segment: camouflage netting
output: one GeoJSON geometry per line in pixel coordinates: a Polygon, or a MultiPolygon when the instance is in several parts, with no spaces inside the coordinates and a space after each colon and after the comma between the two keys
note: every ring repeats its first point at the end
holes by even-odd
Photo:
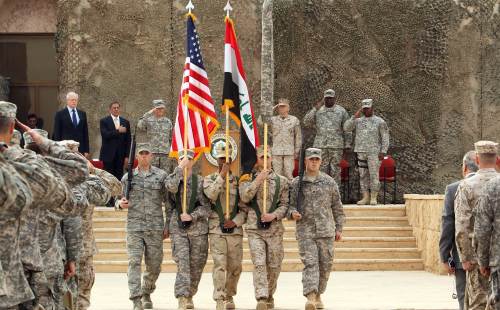
{"type": "MultiPolygon", "coordinates": [[[[293,113],[302,117],[313,104],[321,99],[323,90],[332,86],[338,93],[338,102],[352,114],[357,110],[361,99],[374,98],[376,106],[376,112],[387,121],[391,130],[391,152],[398,162],[400,193],[440,193],[446,184],[460,176],[461,156],[474,146],[472,142],[481,138],[500,141],[499,85],[500,59],[498,34],[500,18],[497,1],[473,0],[469,1],[437,0],[401,1],[302,1],[274,0],[274,16],[275,97],[288,96],[293,103],[293,113]]],[[[308,132],[309,144],[314,133],[308,132]]]]}
{"type": "MultiPolygon", "coordinates": [[[[500,141],[498,104],[500,96],[500,46],[498,37],[500,22],[497,0],[273,0],[266,0],[273,7],[274,47],[274,98],[289,97],[292,103],[292,114],[302,117],[315,101],[320,100],[324,89],[330,87],[337,91],[340,103],[352,113],[356,111],[362,98],[370,97],[375,100],[377,113],[387,120],[391,130],[392,138],[390,151],[398,161],[401,193],[427,193],[442,192],[446,183],[459,177],[461,156],[480,138],[500,141]]],[[[61,91],[74,89],[81,94],[81,106],[88,112],[93,155],[98,155],[100,143],[98,120],[107,113],[107,107],[111,100],[118,99],[123,103],[123,115],[134,123],[149,108],[151,100],[164,97],[171,103],[168,115],[173,118],[184,62],[185,27],[184,18],[186,1],[162,1],[158,0],[130,1],[58,0],[58,15],[57,49],[60,68],[61,91]]],[[[261,41],[261,26],[262,0],[232,0],[236,28],[256,113],[270,109],[267,105],[260,107],[261,41]]],[[[213,97],[218,107],[221,98],[223,74],[224,0],[200,1],[194,0],[205,64],[209,75],[213,97]]],[[[313,133],[308,132],[309,142],[313,133]]]]}

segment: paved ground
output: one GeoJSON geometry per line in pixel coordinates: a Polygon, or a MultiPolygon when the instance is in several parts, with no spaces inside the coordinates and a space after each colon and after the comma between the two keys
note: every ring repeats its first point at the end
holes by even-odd
{"type": "MultiPolygon", "coordinates": [[[[327,292],[322,296],[327,310],[358,310],[378,309],[383,310],[406,309],[458,309],[457,301],[451,298],[454,288],[453,277],[439,276],[424,272],[332,272],[327,292]]],[[[131,309],[131,303],[128,299],[127,279],[126,274],[109,274],[101,273],[97,275],[92,297],[92,310],[131,309]]],[[[279,280],[278,289],[275,295],[276,309],[287,310],[304,308],[305,299],[302,295],[301,273],[282,273],[279,280]]],[[[152,296],[155,308],[159,310],[176,309],[177,303],[173,293],[174,273],[162,273],[157,283],[157,290],[152,296]]],[[[255,302],[253,292],[252,273],[243,273],[239,283],[239,292],[235,299],[238,309],[255,309],[255,302]]],[[[204,310],[215,309],[215,304],[212,298],[212,283],[211,274],[205,273],[202,278],[198,293],[194,299],[196,309],[204,310]]]]}

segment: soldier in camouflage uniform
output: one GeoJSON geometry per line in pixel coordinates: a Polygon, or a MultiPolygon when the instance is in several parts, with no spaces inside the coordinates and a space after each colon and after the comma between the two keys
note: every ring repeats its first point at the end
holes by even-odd
{"type": "MultiPolygon", "coordinates": [[[[240,179],[240,193],[242,202],[249,204],[251,207],[246,208],[247,214],[247,221],[245,228],[248,238],[252,261],[254,265],[253,278],[257,303],[257,310],[274,309],[274,301],[273,296],[281,269],[281,264],[284,256],[283,239],[284,228],[281,220],[286,216],[288,208],[289,181],[286,177],[280,176],[269,168],[264,170],[264,154],[263,147],[259,146],[257,150],[257,157],[256,172],[252,175],[243,175],[240,179]],[[263,180],[267,180],[268,190],[266,200],[266,210],[263,210],[263,180]],[[269,227],[263,229],[263,223],[269,227]]],[[[267,155],[269,160],[272,160],[270,151],[267,155]]]]}
{"type": "MultiPolygon", "coordinates": [[[[121,208],[128,209],[127,220],[127,249],[129,261],[128,268],[128,283],[130,294],[129,298],[133,301],[133,310],[152,309],[153,307],[150,296],[156,288],[155,283],[161,271],[161,266],[163,258],[163,232],[165,225],[162,208],[162,202],[166,202],[166,187],[168,174],[164,171],[151,165],[153,156],[151,152],[152,148],[148,143],[137,144],[137,151],[138,167],[133,170],[133,178],[128,201],[124,196],[118,203],[121,208]],[[143,276],[143,284],[141,288],[141,264],[143,255],[145,260],[146,270],[143,276]]],[[[122,181],[125,197],[129,172],[123,176],[122,181]]]]}
{"type": "Polygon", "coordinates": [[[14,127],[17,108],[14,104],[8,102],[0,101],[0,281],[0,308],[11,310],[18,309],[18,305],[35,298],[24,275],[23,266],[21,260],[21,253],[19,248],[20,234],[19,234],[21,214],[32,204],[33,198],[31,189],[26,179],[19,174],[16,170],[21,168],[26,169],[30,169],[30,167],[22,163],[11,163],[5,159],[4,154],[12,137],[14,127]]]}
{"type": "Polygon", "coordinates": [[[361,200],[356,203],[359,205],[364,205],[368,204],[373,205],[377,205],[377,198],[380,185],[379,178],[379,172],[380,164],[388,150],[389,146],[389,131],[385,121],[373,113],[373,99],[363,99],[362,106],[344,125],[344,130],[348,132],[355,131],[355,142],[354,151],[357,155],[360,178],[360,187],[363,196],[361,200]]]}
{"type": "Polygon", "coordinates": [[[350,150],[352,138],[351,133],[344,130],[344,124],[349,118],[347,111],[341,106],[335,103],[336,99],[335,90],[329,89],[324,92],[324,97],[323,101],[316,104],[304,117],[304,126],[316,129],[316,135],[313,146],[322,150],[322,163],[321,170],[334,178],[338,185],[340,182],[340,171],[339,164],[343,157],[345,158],[348,148],[350,150]]]}
{"type": "MultiPolygon", "coordinates": [[[[210,250],[214,261],[213,274],[213,278],[214,288],[213,297],[217,304],[216,310],[231,309],[235,309],[233,298],[237,291],[237,285],[242,269],[243,239],[243,231],[242,226],[245,222],[246,218],[246,213],[239,208],[239,202],[238,179],[230,171],[230,163],[226,163],[225,142],[219,142],[214,147],[219,166],[219,172],[212,173],[204,178],[204,193],[210,200],[212,208],[211,214],[209,218],[209,228],[210,250]],[[229,176],[229,216],[225,216],[226,186],[225,177],[229,176]],[[225,229],[223,233],[221,226],[225,229]]],[[[229,160],[231,160],[231,151],[229,151],[229,160]]]]}
{"type": "Polygon", "coordinates": [[[337,185],[331,177],[320,171],[321,159],[321,150],[316,148],[308,148],[305,153],[305,172],[302,182],[302,195],[299,208],[297,201],[297,196],[299,185],[299,176],[293,180],[291,186],[289,217],[297,221],[296,226],[296,237],[298,242],[301,260],[305,266],[302,274],[303,294],[307,297],[306,310],[325,309],[320,297],[325,291],[333,263],[334,241],[340,241],[345,217],[337,185]]]}
{"type": "Polygon", "coordinates": [[[146,132],[148,142],[151,146],[153,156],[152,165],[163,170],[168,173],[170,173],[175,164],[174,160],[169,158],[169,153],[171,144],[172,124],[171,120],[165,116],[166,114],[166,104],[164,100],[158,99],[153,101],[153,109],[145,113],[139,120],[137,124],[137,128],[146,132]]]}
{"type": "Polygon", "coordinates": [[[22,138],[22,134],[17,130],[14,129],[13,135],[10,142],[10,145],[20,145],[21,143],[22,138]]]}
{"type": "Polygon", "coordinates": [[[491,294],[489,301],[492,310],[500,310],[500,219],[500,175],[487,182],[485,186],[478,208],[474,225],[474,238],[477,246],[478,262],[480,267],[480,271],[483,276],[490,276],[490,282],[491,294]]]}
{"type": "Polygon", "coordinates": [[[203,177],[192,173],[192,161],[194,154],[189,149],[186,153],[182,152],[179,157],[180,164],[169,177],[167,186],[172,202],[170,203],[171,207],[166,209],[168,226],[167,225],[164,234],[171,237],[172,243],[172,254],[177,266],[177,272],[174,292],[175,296],[178,300],[178,309],[194,309],[193,297],[197,292],[202,273],[206,263],[208,254],[208,219],[210,215],[210,204],[203,191],[203,177]],[[186,214],[182,212],[182,199],[184,192],[183,179],[185,167],[187,170],[186,214]]]}
{"type": "Polygon", "coordinates": [[[457,248],[463,268],[466,272],[466,296],[464,302],[464,308],[470,310],[485,309],[487,303],[488,285],[488,278],[480,274],[478,263],[478,258],[475,246],[473,242],[474,236],[473,231],[476,211],[486,183],[498,175],[495,169],[497,157],[497,143],[489,141],[480,141],[475,143],[475,148],[477,155],[476,160],[480,168],[475,175],[469,178],[462,180],[458,187],[455,199],[455,231],[457,248]]]}
{"type": "Polygon", "coordinates": [[[280,98],[276,107],[278,110],[278,115],[271,118],[271,127],[273,146],[272,145],[273,161],[272,165],[275,172],[276,173],[284,176],[290,180],[293,179],[294,160],[298,158],[302,142],[300,122],[295,116],[289,115],[289,100],[280,98]]]}

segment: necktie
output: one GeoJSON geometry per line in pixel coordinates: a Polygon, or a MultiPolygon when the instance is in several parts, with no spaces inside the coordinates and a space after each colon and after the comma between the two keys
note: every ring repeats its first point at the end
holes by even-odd
{"type": "Polygon", "coordinates": [[[113,117],[115,126],[115,129],[119,130],[118,129],[120,125],[119,118],[117,117],[113,117]]]}
{"type": "Polygon", "coordinates": [[[76,127],[77,127],[78,124],[76,116],[76,111],[74,108],[72,111],[72,122],[75,128],[76,127]]]}

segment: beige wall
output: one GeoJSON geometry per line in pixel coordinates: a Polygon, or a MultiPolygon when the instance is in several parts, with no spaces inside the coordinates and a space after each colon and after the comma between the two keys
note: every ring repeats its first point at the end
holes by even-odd
{"type": "Polygon", "coordinates": [[[439,241],[441,229],[441,218],[444,200],[444,195],[422,195],[408,194],[404,196],[405,200],[406,212],[409,222],[413,229],[413,233],[417,241],[417,247],[421,253],[424,265],[424,269],[428,272],[439,274],[445,274],[444,270],[440,261],[439,252],[439,241]]]}
{"type": "Polygon", "coordinates": [[[50,0],[0,0],[0,33],[56,33],[56,1],[50,0]]]}

